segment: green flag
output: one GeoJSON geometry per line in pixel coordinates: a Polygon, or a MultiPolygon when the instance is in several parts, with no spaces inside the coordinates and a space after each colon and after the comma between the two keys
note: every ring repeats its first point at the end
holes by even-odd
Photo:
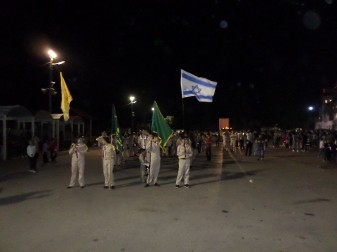
{"type": "Polygon", "coordinates": [[[120,130],[117,117],[116,110],[114,105],[112,105],[112,117],[111,130],[111,134],[115,134],[116,138],[116,149],[120,152],[124,151],[123,150],[123,144],[120,132],[120,130]]]}
{"type": "Polygon", "coordinates": [[[169,140],[172,136],[173,134],[173,130],[171,129],[161,113],[156,102],[154,100],[153,108],[152,123],[151,128],[152,132],[153,132],[157,133],[160,140],[160,144],[161,148],[164,148],[169,140]]]}

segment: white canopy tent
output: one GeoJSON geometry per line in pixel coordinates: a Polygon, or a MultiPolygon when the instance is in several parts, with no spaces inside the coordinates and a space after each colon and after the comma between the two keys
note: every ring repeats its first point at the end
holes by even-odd
{"type": "MultiPolygon", "coordinates": [[[[60,142],[65,143],[73,140],[74,137],[85,135],[85,122],[81,116],[70,116],[69,121],[65,122],[63,119],[63,114],[50,114],[48,111],[40,110],[34,115],[25,107],[18,105],[14,105],[12,106],[0,106],[0,132],[2,128],[2,138],[0,142],[0,160],[7,160],[10,153],[8,152],[15,150],[9,150],[10,136],[10,132],[14,131],[27,130],[30,136],[39,135],[39,136],[51,138],[52,137],[56,138],[58,146],[60,142]]],[[[11,148],[18,148],[16,147],[10,147],[11,148]]]]}
{"type": "Polygon", "coordinates": [[[17,123],[17,128],[19,128],[20,124],[24,124],[27,122],[31,124],[31,131],[33,136],[34,134],[34,117],[30,111],[26,108],[22,106],[18,105],[14,105],[10,106],[0,106],[0,119],[2,123],[2,146],[1,150],[2,158],[3,160],[7,160],[7,121],[16,121],[17,123]]]}

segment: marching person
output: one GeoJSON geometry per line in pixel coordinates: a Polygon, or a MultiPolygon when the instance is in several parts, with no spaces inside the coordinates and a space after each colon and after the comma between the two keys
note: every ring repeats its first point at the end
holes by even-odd
{"type": "Polygon", "coordinates": [[[157,182],[160,169],[160,161],[161,163],[159,139],[157,134],[153,134],[152,139],[149,140],[146,146],[146,150],[149,152],[150,168],[149,174],[147,180],[145,187],[147,187],[153,182],[155,186],[160,186],[157,182]]]}
{"type": "MultiPolygon", "coordinates": [[[[102,131],[101,134],[102,135],[98,138],[103,138],[108,137],[108,136],[106,131],[102,131]]],[[[99,140],[98,143],[98,147],[101,147],[101,144],[99,140]]]]}
{"type": "Polygon", "coordinates": [[[111,188],[109,189],[113,189],[115,188],[114,183],[114,176],[113,171],[116,155],[116,151],[114,146],[109,142],[109,138],[107,137],[102,137],[104,138],[99,138],[99,141],[102,146],[102,158],[104,179],[104,188],[106,189],[111,188]]]}
{"type": "Polygon", "coordinates": [[[85,154],[88,150],[88,146],[84,143],[82,138],[78,138],[76,143],[72,144],[69,150],[69,154],[72,156],[71,163],[71,177],[69,185],[67,188],[69,189],[74,187],[75,186],[77,177],[78,177],[78,182],[81,188],[85,188],[84,169],[85,171],[85,154]]]}
{"type": "Polygon", "coordinates": [[[140,149],[145,150],[147,142],[148,142],[148,137],[149,133],[145,130],[142,130],[137,140],[138,146],[140,149]]]}
{"type": "Polygon", "coordinates": [[[184,178],[184,186],[185,188],[189,188],[189,182],[190,164],[193,153],[192,149],[189,143],[188,135],[184,135],[179,146],[177,148],[177,155],[179,159],[179,168],[176,180],[176,188],[179,188],[182,178],[184,178]]]}

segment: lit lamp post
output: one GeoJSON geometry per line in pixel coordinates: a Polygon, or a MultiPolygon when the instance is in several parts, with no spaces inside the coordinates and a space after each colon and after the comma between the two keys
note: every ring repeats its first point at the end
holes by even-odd
{"type": "Polygon", "coordinates": [[[53,87],[55,83],[53,80],[53,66],[56,65],[60,65],[65,63],[65,61],[63,61],[55,63],[53,61],[57,56],[57,54],[52,50],[48,50],[48,54],[50,58],[49,67],[49,84],[48,88],[43,88],[40,90],[44,93],[46,93],[48,92],[49,112],[51,115],[52,113],[52,95],[56,95],[57,93],[55,89],[53,87]]]}
{"type": "Polygon", "coordinates": [[[135,130],[134,129],[134,119],[135,115],[133,109],[133,104],[136,103],[135,97],[134,96],[130,96],[129,98],[131,107],[131,131],[135,130]]]}
{"type": "Polygon", "coordinates": [[[313,127],[314,129],[315,125],[315,118],[314,113],[315,115],[314,111],[315,113],[315,107],[311,106],[308,106],[307,110],[308,110],[310,114],[309,117],[309,128],[313,127]]]}

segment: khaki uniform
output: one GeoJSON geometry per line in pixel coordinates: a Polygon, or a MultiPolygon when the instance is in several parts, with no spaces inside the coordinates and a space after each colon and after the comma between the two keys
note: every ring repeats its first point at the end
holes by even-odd
{"type": "Polygon", "coordinates": [[[180,145],[178,146],[177,151],[177,155],[179,159],[179,167],[176,181],[176,185],[179,185],[182,179],[184,178],[184,185],[188,185],[189,183],[190,164],[193,153],[191,146],[183,141],[182,141],[180,145]]]}
{"type": "Polygon", "coordinates": [[[81,143],[77,144],[72,144],[69,150],[69,154],[72,156],[71,163],[71,177],[69,185],[69,187],[71,187],[75,186],[77,177],[78,175],[78,182],[81,187],[85,186],[84,172],[85,168],[85,153],[87,152],[88,148],[84,143],[81,143]]]}
{"type": "Polygon", "coordinates": [[[156,184],[158,179],[160,168],[160,163],[161,159],[160,152],[160,147],[158,142],[155,142],[151,140],[151,141],[148,142],[146,146],[146,150],[150,153],[150,171],[147,180],[147,184],[153,183],[156,184]]]}
{"type": "Polygon", "coordinates": [[[104,181],[104,185],[110,187],[114,186],[114,178],[113,171],[116,155],[115,147],[111,144],[109,143],[102,146],[102,155],[103,167],[104,181]]]}

